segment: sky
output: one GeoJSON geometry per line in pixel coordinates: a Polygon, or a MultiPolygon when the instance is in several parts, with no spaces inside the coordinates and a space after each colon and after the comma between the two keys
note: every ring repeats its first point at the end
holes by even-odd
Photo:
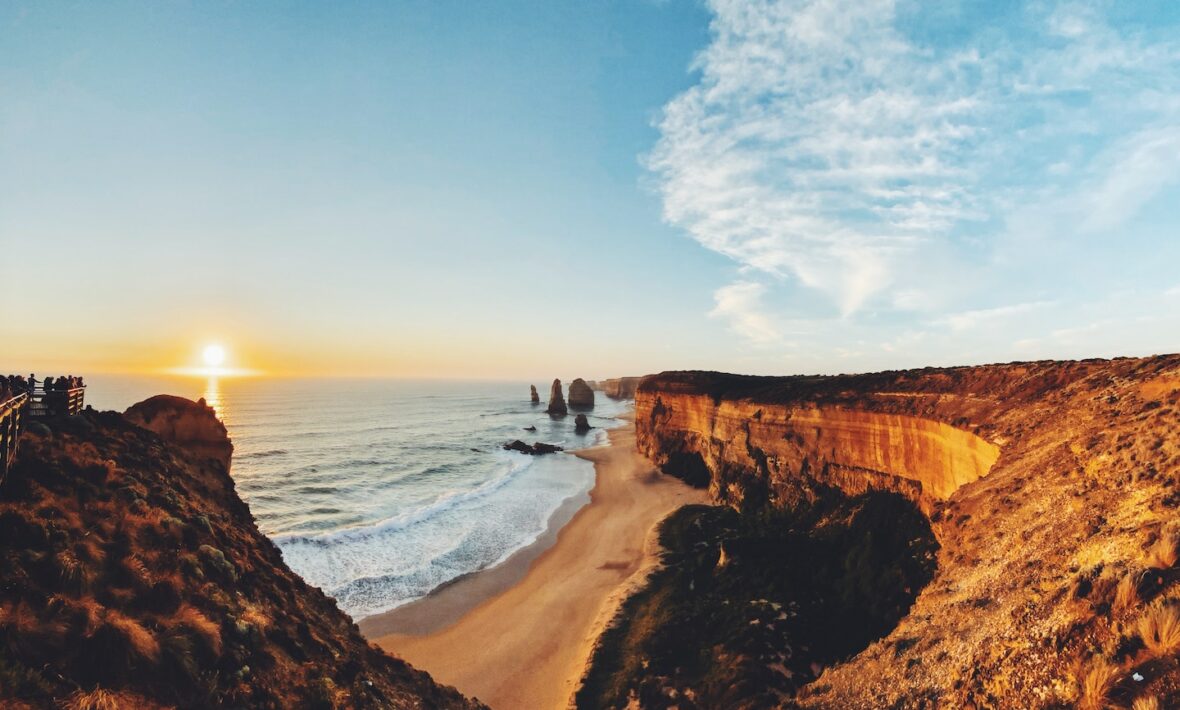
{"type": "Polygon", "coordinates": [[[1035,359],[1146,355],[1180,350],[1180,9],[1175,2],[903,2],[899,0],[516,2],[0,2],[0,372],[147,372],[194,366],[211,342],[225,346],[230,367],[273,374],[500,378],[603,377],[679,368],[768,374],[829,373],[1035,359]]]}

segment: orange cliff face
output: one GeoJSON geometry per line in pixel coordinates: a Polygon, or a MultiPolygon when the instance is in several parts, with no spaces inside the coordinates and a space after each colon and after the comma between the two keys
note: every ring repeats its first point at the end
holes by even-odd
{"type": "MultiPolygon", "coordinates": [[[[808,403],[775,407],[748,401],[715,401],[707,395],[671,394],[639,399],[636,414],[642,452],[664,465],[677,456],[698,456],[709,471],[758,471],[771,491],[806,475],[854,494],[871,487],[900,491],[927,509],[933,501],[946,499],[961,486],[986,475],[1000,454],[999,446],[969,432],[938,421],[909,415],[862,411],[841,406],[818,406],[808,403]]],[[[739,504],[751,489],[720,475],[709,480],[715,499],[739,504]]]]}
{"type": "Polygon", "coordinates": [[[936,575],[892,632],[843,664],[828,669],[797,698],[804,706],[862,708],[920,706],[1044,707],[1077,702],[1085,698],[1079,671],[1107,661],[1126,679],[1135,671],[1146,680],[1108,689],[1117,698],[1151,694],[1180,701],[1180,667],[1144,646],[1133,629],[1160,604],[1180,617],[1180,571],[1175,566],[1180,500],[1180,355],[1108,361],[1049,362],[893,372],[854,376],[761,378],[697,372],[665,373],[644,379],[635,398],[638,449],[670,473],[707,485],[715,501],[741,507],[792,500],[820,483],[854,494],[873,488],[896,491],[916,502],[930,519],[941,546],[936,575]],[[1116,602],[1112,592],[1121,581],[1131,591],[1116,602]]]}

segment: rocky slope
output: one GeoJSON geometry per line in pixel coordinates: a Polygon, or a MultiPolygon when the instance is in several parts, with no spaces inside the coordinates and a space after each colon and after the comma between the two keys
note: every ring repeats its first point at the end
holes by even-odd
{"type": "Polygon", "coordinates": [[[830,666],[791,701],[807,707],[1095,707],[1155,697],[1165,707],[1180,707],[1180,571],[1176,568],[1180,495],[1180,355],[1138,359],[1024,363],[830,377],[759,378],[709,373],[666,373],[644,379],[636,395],[636,427],[639,449],[669,472],[708,487],[716,500],[744,510],[795,505],[830,485],[852,496],[872,488],[895,491],[915,502],[928,517],[940,547],[937,572],[896,627],[850,659],[830,666]]]}
{"type": "Polygon", "coordinates": [[[17,461],[0,490],[0,700],[3,707],[130,708],[182,707],[319,708],[459,708],[482,707],[369,644],[333,601],[288,570],[275,546],[260,533],[227,472],[229,440],[205,403],[156,398],[131,409],[128,415],[92,412],[28,426],[17,461]],[[159,429],[159,434],[132,424],[132,418],[159,429]]]}

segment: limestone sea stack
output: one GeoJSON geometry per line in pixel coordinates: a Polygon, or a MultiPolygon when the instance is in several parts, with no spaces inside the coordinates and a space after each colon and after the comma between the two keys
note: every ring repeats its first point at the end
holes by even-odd
{"type": "Polygon", "coordinates": [[[538,404],[540,401],[539,394],[535,386],[536,385],[530,385],[530,399],[533,404],[538,404]]]}
{"type": "Polygon", "coordinates": [[[184,398],[170,395],[157,395],[133,405],[124,414],[126,419],[139,426],[154,432],[162,438],[204,458],[215,460],[222,464],[227,473],[230,469],[233,447],[225,427],[218,418],[214,409],[202,398],[195,402],[184,398]]]}
{"type": "Polygon", "coordinates": [[[568,401],[569,407],[576,409],[589,409],[594,407],[594,395],[593,391],[583,378],[577,378],[569,385],[569,396],[568,401]]]}
{"type": "Polygon", "coordinates": [[[585,414],[577,414],[575,420],[575,432],[581,434],[588,432],[592,428],[589,424],[585,414]]]}
{"type": "Polygon", "coordinates": [[[568,414],[568,409],[563,394],[561,383],[560,379],[555,379],[552,384],[547,408],[546,412],[552,416],[564,416],[568,414]]]}

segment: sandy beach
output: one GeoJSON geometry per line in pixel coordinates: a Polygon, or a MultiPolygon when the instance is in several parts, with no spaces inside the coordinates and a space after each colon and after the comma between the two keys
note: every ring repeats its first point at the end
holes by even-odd
{"type": "Polygon", "coordinates": [[[362,631],[386,650],[431,673],[435,679],[483,701],[496,710],[565,708],[581,676],[596,638],[629,592],[657,562],[654,529],[659,521],[681,505],[705,501],[707,495],[659,472],[636,452],[632,425],[610,431],[611,445],[576,453],[596,465],[596,482],[588,503],[569,518],[573,504],[555,514],[549,535],[494,569],[468,576],[412,604],[361,621],[362,631]]]}

